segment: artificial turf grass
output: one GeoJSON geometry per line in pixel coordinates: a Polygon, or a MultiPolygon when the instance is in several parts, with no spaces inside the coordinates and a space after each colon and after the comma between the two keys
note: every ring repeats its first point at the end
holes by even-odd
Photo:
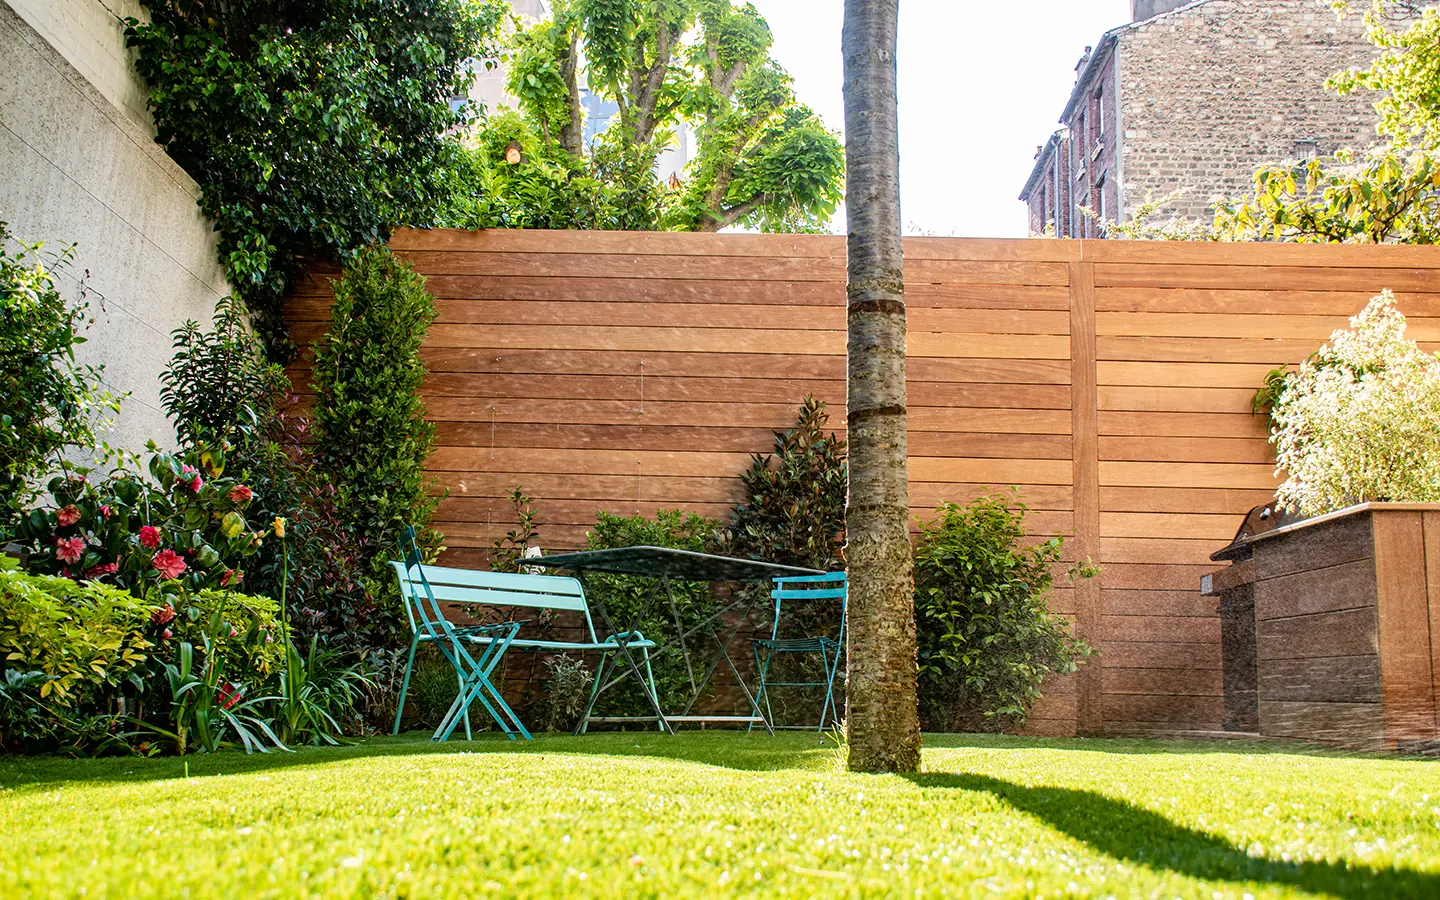
{"type": "Polygon", "coordinates": [[[351,748],[248,757],[233,753],[179,760],[0,760],[0,897],[345,896],[822,896],[1240,896],[1440,897],[1440,771],[1434,762],[1302,753],[1273,747],[928,735],[922,776],[850,776],[812,735],[763,736],[709,731],[670,737],[649,733],[551,737],[520,745],[495,737],[437,747],[419,736],[376,740],[351,748]]]}

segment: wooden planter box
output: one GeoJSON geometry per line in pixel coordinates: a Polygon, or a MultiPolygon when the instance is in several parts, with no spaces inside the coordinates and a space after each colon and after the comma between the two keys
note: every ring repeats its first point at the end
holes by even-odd
{"type": "Polygon", "coordinates": [[[1326,743],[1353,749],[1430,750],[1440,746],[1436,703],[1440,693],[1440,504],[1370,503],[1299,522],[1248,539],[1253,593],[1258,730],[1262,735],[1326,743]]]}

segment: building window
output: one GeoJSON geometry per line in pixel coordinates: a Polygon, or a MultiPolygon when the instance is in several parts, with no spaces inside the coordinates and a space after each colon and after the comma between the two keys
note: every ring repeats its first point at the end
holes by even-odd
{"type": "Polygon", "coordinates": [[[1106,193],[1106,187],[1107,179],[1103,174],[1098,180],[1096,185],[1097,205],[1099,220],[1097,227],[1101,227],[1100,223],[1109,222],[1109,211],[1106,193]]]}
{"type": "Polygon", "coordinates": [[[1096,113],[1096,131],[1097,141],[1102,141],[1105,133],[1104,91],[1103,86],[1097,90],[1094,98],[1096,113]]]}

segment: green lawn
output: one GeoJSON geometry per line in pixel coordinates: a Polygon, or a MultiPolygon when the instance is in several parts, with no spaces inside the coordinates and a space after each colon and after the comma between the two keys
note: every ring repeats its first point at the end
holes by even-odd
{"type": "Polygon", "coordinates": [[[228,753],[182,760],[0,759],[0,897],[417,897],[869,896],[1440,897],[1440,764],[1429,761],[1350,757],[1255,746],[928,735],[923,776],[850,776],[812,735],[767,736],[709,732],[669,738],[648,733],[550,737],[519,745],[495,737],[438,747],[419,737],[371,740],[357,747],[249,757],[228,753]]]}

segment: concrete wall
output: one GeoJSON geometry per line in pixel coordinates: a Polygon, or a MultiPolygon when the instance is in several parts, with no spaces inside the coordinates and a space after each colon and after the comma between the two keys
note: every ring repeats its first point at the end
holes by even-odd
{"type": "Polygon", "coordinates": [[[105,364],[105,379],[114,390],[130,393],[109,440],[138,451],[148,439],[172,444],[174,434],[159,405],[157,378],[171,354],[169,332],[190,318],[208,322],[215,303],[229,291],[216,258],[211,223],[197,211],[198,186],[152,141],[153,127],[145,107],[145,90],[126,51],[119,16],[144,15],[135,0],[0,0],[0,215],[15,237],[30,243],[44,241],[52,248],[78,243],[77,263],[63,280],[67,289],[76,293],[80,276],[88,270],[93,319],[81,351],[86,362],[105,364]]]}
{"type": "Polygon", "coordinates": [[[1217,196],[1232,197],[1253,190],[1251,179],[1256,166],[1304,156],[1311,145],[1323,156],[1343,147],[1364,148],[1374,140],[1374,95],[1364,91],[1342,98],[1323,87],[1328,75],[1353,66],[1366,67],[1375,56],[1358,15],[1339,23],[1333,13],[1309,0],[1209,0],[1122,30],[1118,48],[1123,134],[1122,162],[1125,214],[1145,201],[1147,192],[1159,199],[1182,187],[1190,193],[1164,211],[1209,222],[1217,196]]]}

